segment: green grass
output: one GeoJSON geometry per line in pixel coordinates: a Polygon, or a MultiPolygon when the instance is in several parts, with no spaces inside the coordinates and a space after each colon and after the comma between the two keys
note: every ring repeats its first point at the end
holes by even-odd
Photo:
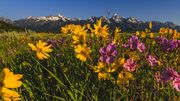
{"type": "MultiPolygon", "coordinates": [[[[86,101],[84,100],[93,101],[144,101],[178,101],[180,94],[169,84],[165,86],[157,83],[154,79],[154,73],[157,71],[161,71],[168,66],[172,66],[176,70],[179,72],[180,65],[179,60],[180,56],[177,51],[170,53],[164,53],[160,50],[154,50],[157,45],[154,46],[150,45],[150,39],[142,39],[148,48],[150,53],[157,55],[161,60],[163,64],[162,66],[153,68],[149,67],[143,57],[140,61],[142,63],[138,69],[133,73],[136,79],[128,85],[121,86],[107,80],[98,80],[97,73],[95,73],[90,69],[89,65],[95,66],[98,62],[99,56],[99,49],[103,44],[96,39],[93,45],[92,41],[87,44],[92,48],[92,53],[91,55],[92,61],[88,61],[84,63],[79,60],[75,57],[74,48],[70,45],[72,44],[71,37],[64,34],[40,34],[33,32],[24,32],[19,33],[15,32],[4,32],[0,34],[0,70],[5,67],[9,68],[15,73],[19,73],[24,75],[23,80],[23,86],[16,90],[21,94],[22,101],[60,101],[58,100],[67,101],[86,101]],[[50,59],[46,60],[38,60],[35,53],[31,51],[27,44],[29,42],[34,43],[40,39],[46,41],[49,39],[63,40],[63,42],[59,42],[57,47],[53,49],[50,59]]],[[[118,56],[124,56],[125,49],[118,47],[119,52],[118,56]]],[[[127,40],[128,34],[121,34],[123,43],[127,40]]],[[[137,53],[140,57],[143,54],[137,53]]]]}

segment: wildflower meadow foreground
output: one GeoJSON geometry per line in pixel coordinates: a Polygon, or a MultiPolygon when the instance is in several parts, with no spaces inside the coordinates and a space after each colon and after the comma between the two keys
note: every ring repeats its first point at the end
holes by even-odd
{"type": "Polygon", "coordinates": [[[69,24],[59,29],[63,32],[58,34],[48,33],[44,33],[26,32],[22,33],[14,32],[4,32],[0,34],[0,71],[1,69],[0,78],[0,95],[2,100],[9,101],[15,101],[19,100],[26,101],[95,101],[170,101],[180,101],[180,33],[174,29],[164,28],[160,28],[158,33],[151,31],[153,24],[150,22],[148,27],[142,31],[137,31],[134,33],[126,33],[121,31],[121,28],[115,28],[112,30],[109,26],[102,24],[101,19],[100,19],[93,25],[88,24],[86,25],[81,25],[69,24]]]}

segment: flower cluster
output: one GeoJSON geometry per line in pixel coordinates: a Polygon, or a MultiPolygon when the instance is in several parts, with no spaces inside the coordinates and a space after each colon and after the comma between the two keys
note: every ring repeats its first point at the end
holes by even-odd
{"type": "Polygon", "coordinates": [[[15,74],[8,69],[9,68],[5,68],[1,71],[0,76],[0,96],[6,101],[16,101],[20,100],[20,95],[15,91],[11,89],[14,89],[20,87],[22,84],[23,83],[19,80],[24,76],[20,74],[15,74]]]}
{"type": "Polygon", "coordinates": [[[101,37],[106,39],[108,37],[109,33],[108,34],[109,30],[109,29],[107,25],[102,26],[102,21],[100,18],[95,25],[94,23],[94,29],[91,30],[91,32],[95,34],[97,37],[101,37]]]}
{"type": "Polygon", "coordinates": [[[145,49],[145,45],[141,42],[140,41],[137,36],[134,36],[134,35],[129,38],[131,39],[129,39],[127,44],[123,44],[123,47],[127,48],[130,47],[130,49],[134,50],[137,49],[140,51],[138,52],[144,52],[146,48],[145,49]]]}
{"type": "Polygon", "coordinates": [[[36,43],[36,45],[31,44],[33,43],[28,43],[28,45],[32,50],[36,52],[38,58],[41,59],[48,59],[50,56],[48,53],[52,52],[51,45],[48,45],[48,43],[44,42],[43,43],[40,39],[39,42],[36,43]]]}
{"type": "Polygon", "coordinates": [[[88,45],[84,44],[83,45],[79,45],[75,46],[76,57],[82,61],[84,62],[88,59],[86,58],[89,58],[89,55],[91,52],[90,48],[86,46],[88,45]]]}
{"type": "Polygon", "coordinates": [[[120,85],[125,84],[129,84],[130,80],[135,80],[135,78],[134,78],[132,73],[124,71],[121,71],[118,75],[117,85],[118,83],[120,85]]]}
{"type": "Polygon", "coordinates": [[[157,37],[156,40],[156,42],[160,45],[164,52],[165,50],[166,52],[169,51],[173,51],[175,49],[180,47],[180,40],[170,39],[169,41],[167,38],[163,37],[159,36],[161,37],[157,37]]]}
{"type": "Polygon", "coordinates": [[[131,72],[135,71],[136,67],[137,67],[137,63],[132,59],[127,59],[123,66],[126,70],[131,72]]]}
{"type": "Polygon", "coordinates": [[[77,58],[84,62],[88,59],[86,58],[90,58],[90,56],[89,56],[91,52],[90,47],[88,47],[86,43],[88,42],[86,42],[87,32],[89,28],[90,26],[91,25],[85,26],[70,24],[71,25],[67,25],[61,28],[61,31],[67,33],[68,33],[68,32],[72,34],[72,42],[73,40],[72,44],[74,48],[76,55],[77,58]]]}
{"type": "MultiPolygon", "coordinates": [[[[151,50],[151,46],[145,47],[145,43],[152,42],[156,43],[162,47],[164,51],[171,51],[176,49],[180,47],[180,42],[177,37],[178,33],[174,30],[168,30],[167,34],[168,33],[173,33],[173,38],[169,39],[160,34],[157,38],[154,32],[151,32],[152,28],[152,22],[149,23],[149,27],[144,31],[137,31],[134,36],[132,34],[125,44],[122,44],[123,39],[120,35],[121,29],[117,28],[113,31],[113,35],[109,34],[109,28],[106,24],[103,27],[101,19],[99,19],[92,29],[90,23],[85,26],[71,24],[61,28],[62,32],[67,34],[70,38],[72,48],[74,49],[75,57],[83,62],[88,61],[86,64],[93,68],[91,68],[97,75],[98,80],[108,80],[112,81],[120,86],[130,85],[135,79],[134,75],[137,75],[139,70],[141,70],[141,66],[147,66],[147,61],[151,67],[159,65],[161,59],[158,55],[156,56],[151,50]],[[92,60],[91,56],[91,51],[100,52],[100,56],[96,66],[88,64],[97,59],[92,60]],[[91,48],[87,46],[95,42],[97,43],[92,51],[91,48]],[[88,36],[88,31],[94,33],[89,35],[88,36]],[[98,49],[94,49],[101,46],[105,46],[98,49]],[[91,37],[95,35],[97,37],[91,37]],[[104,38],[106,40],[100,40],[104,38]],[[145,60],[144,62],[143,57],[145,60]],[[92,39],[95,38],[95,40],[92,39]]],[[[31,43],[27,43],[32,50],[36,52],[38,59],[47,59],[51,56],[47,53],[53,52],[52,51],[51,47],[56,48],[58,41],[52,39],[48,39],[47,43],[40,40],[34,45],[31,43]]],[[[179,73],[171,68],[167,68],[161,73],[155,75],[157,81],[162,82],[166,84],[170,81],[175,89],[180,93],[180,78],[179,73]]],[[[162,34],[167,32],[161,31],[162,34]]],[[[157,70],[154,67],[153,70],[157,70]]],[[[19,96],[16,97],[19,98],[19,96]]]]}
{"type": "Polygon", "coordinates": [[[159,62],[157,58],[152,55],[147,55],[147,59],[150,65],[153,66],[158,65],[158,61],[159,62]]]}
{"type": "Polygon", "coordinates": [[[168,81],[172,81],[173,86],[179,93],[180,91],[180,74],[176,71],[173,69],[169,67],[167,68],[160,74],[155,73],[157,74],[155,75],[157,82],[162,82],[166,84],[168,81]]]}
{"type": "Polygon", "coordinates": [[[100,48],[99,53],[100,51],[101,56],[100,57],[101,62],[107,62],[105,63],[109,64],[113,63],[114,59],[117,55],[118,53],[116,47],[113,43],[111,43],[105,47],[100,48]]]}
{"type": "Polygon", "coordinates": [[[180,33],[177,32],[179,31],[168,28],[165,28],[163,27],[159,29],[159,35],[165,37],[176,39],[180,38],[180,33]]]}

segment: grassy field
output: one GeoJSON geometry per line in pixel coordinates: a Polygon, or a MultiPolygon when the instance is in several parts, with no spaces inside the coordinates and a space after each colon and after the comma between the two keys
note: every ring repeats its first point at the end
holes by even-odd
{"type": "MultiPolygon", "coordinates": [[[[113,35],[113,33],[110,33],[110,38],[100,38],[95,36],[90,33],[86,33],[86,37],[85,41],[86,45],[91,49],[90,54],[87,54],[89,49],[86,49],[84,54],[86,59],[85,62],[82,58],[78,58],[76,48],[79,44],[78,42],[74,42],[72,33],[64,34],[43,33],[27,32],[23,32],[19,33],[15,32],[4,32],[0,34],[0,70],[2,70],[5,66],[16,74],[23,74],[23,78],[21,79],[23,83],[21,87],[15,89],[21,96],[21,101],[60,101],[58,100],[67,101],[83,101],[87,100],[94,101],[176,101],[180,100],[180,94],[178,90],[173,87],[171,79],[166,83],[161,82],[157,82],[155,74],[164,74],[162,73],[167,67],[171,68],[179,73],[180,71],[180,60],[179,47],[177,47],[171,51],[164,51],[155,39],[160,35],[156,34],[152,39],[147,33],[145,37],[142,35],[138,35],[140,42],[144,43],[146,48],[142,51],[138,51],[138,49],[131,49],[127,47],[126,48],[122,45],[126,44],[133,34],[121,33],[117,36],[113,35]],[[114,57],[113,62],[106,64],[107,61],[103,63],[106,67],[111,69],[109,72],[105,70],[103,66],[100,71],[98,65],[101,61],[100,56],[102,55],[99,51],[101,47],[105,47],[112,42],[111,36],[112,38],[118,37],[115,42],[117,53],[114,57]],[[38,59],[36,52],[32,51],[28,44],[29,43],[35,44],[40,40],[41,40],[50,44],[53,51],[49,53],[50,57],[47,59],[38,59]],[[131,58],[136,61],[136,65],[135,70],[129,71],[127,69],[124,65],[130,57],[131,58]],[[157,58],[157,62],[153,66],[148,62],[147,57],[149,53],[157,58]],[[122,72],[129,73],[126,78],[126,74],[122,74],[122,72]],[[117,68],[114,70],[111,68],[117,68]],[[120,78],[120,73],[122,75],[120,78]]],[[[82,40],[81,44],[85,42],[82,40]]]]}

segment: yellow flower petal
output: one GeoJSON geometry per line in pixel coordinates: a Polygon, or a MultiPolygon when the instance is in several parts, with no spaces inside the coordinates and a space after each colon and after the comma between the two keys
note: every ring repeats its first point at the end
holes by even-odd
{"type": "Polygon", "coordinates": [[[22,84],[22,82],[20,81],[10,80],[8,81],[4,81],[4,87],[9,88],[17,88],[21,86],[22,84]]]}
{"type": "Polygon", "coordinates": [[[78,58],[83,61],[85,62],[86,61],[86,57],[81,54],[78,54],[77,57],[78,58]]]}
{"type": "Polygon", "coordinates": [[[34,44],[28,43],[28,45],[33,51],[37,51],[37,50],[36,46],[32,45],[34,44]]]}
{"type": "Polygon", "coordinates": [[[37,57],[40,59],[44,59],[44,57],[46,57],[43,53],[39,52],[37,52],[37,57]]]}
{"type": "Polygon", "coordinates": [[[42,48],[43,53],[44,52],[52,52],[52,49],[50,49],[51,45],[49,45],[42,48]]]}
{"type": "Polygon", "coordinates": [[[20,95],[15,91],[8,89],[4,87],[1,88],[1,92],[2,94],[0,95],[6,98],[18,98],[20,95]]]}

